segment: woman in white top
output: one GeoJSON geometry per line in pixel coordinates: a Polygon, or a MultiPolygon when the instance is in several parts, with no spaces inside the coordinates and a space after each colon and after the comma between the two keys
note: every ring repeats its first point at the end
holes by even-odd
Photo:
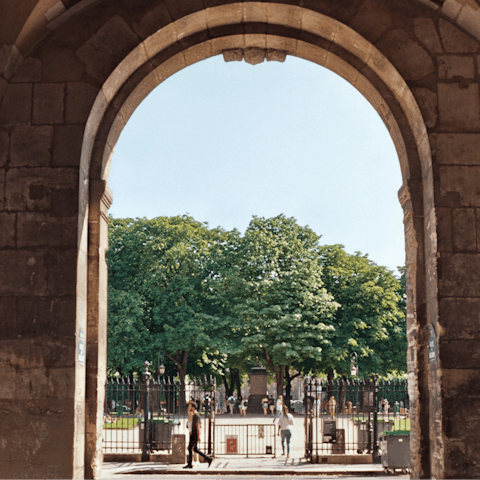
{"type": "Polygon", "coordinates": [[[278,436],[282,435],[281,436],[282,448],[282,455],[285,455],[285,441],[287,446],[287,458],[289,458],[290,448],[290,442],[293,430],[294,420],[293,416],[288,412],[288,407],[284,405],[282,411],[278,424],[278,436]]]}

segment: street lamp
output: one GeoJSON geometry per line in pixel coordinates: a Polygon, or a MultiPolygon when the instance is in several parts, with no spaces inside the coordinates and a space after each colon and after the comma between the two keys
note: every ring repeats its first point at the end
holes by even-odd
{"type": "Polygon", "coordinates": [[[163,355],[161,355],[158,360],[157,363],[157,365],[159,365],[157,369],[158,373],[159,376],[164,375],[165,371],[165,367],[163,363],[163,355]]]}

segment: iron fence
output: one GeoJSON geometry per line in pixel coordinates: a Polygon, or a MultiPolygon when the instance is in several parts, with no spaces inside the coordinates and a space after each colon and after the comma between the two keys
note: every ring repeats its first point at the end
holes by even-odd
{"type": "Polygon", "coordinates": [[[331,454],[372,454],[378,458],[378,439],[384,432],[409,431],[410,426],[408,388],[406,380],[384,380],[377,382],[376,375],[370,380],[351,382],[345,379],[331,382],[320,379],[306,378],[304,383],[305,447],[306,459],[331,454]]]}
{"type": "Polygon", "coordinates": [[[263,425],[255,424],[221,425],[215,425],[215,456],[228,455],[259,456],[276,456],[276,441],[275,433],[276,425],[272,424],[263,425]]]}
{"type": "Polygon", "coordinates": [[[203,425],[199,447],[214,455],[214,428],[216,404],[216,385],[214,379],[197,379],[183,383],[171,377],[152,378],[144,374],[142,380],[131,378],[118,378],[107,381],[104,413],[103,446],[104,453],[141,453],[147,455],[152,452],[172,453],[172,435],[177,434],[184,434],[188,436],[188,425],[187,404],[191,399],[197,402],[203,425]]]}

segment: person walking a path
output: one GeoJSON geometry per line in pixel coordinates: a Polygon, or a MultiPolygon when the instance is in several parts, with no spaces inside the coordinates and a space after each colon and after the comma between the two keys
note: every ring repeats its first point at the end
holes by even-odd
{"type": "Polygon", "coordinates": [[[283,396],[281,395],[277,397],[276,404],[276,410],[275,414],[274,421],[282,414],[283,400],[283,396]]]}
{"type": "Polygon", "coordinates": [[[266,417],[268,414],[269,400],[267,396],[265,396],[261,401],[264,414],[266,417]]]}
{"type": "Polygon", "coordinates": [[[272,416],[274,416],[275,406],[275,401],[272,395],[271,394],[269,401],[269,408],[272,416]]]}
{"type": "Polygon", "coordinates": [[[230,416],[233,416],[234,407],[236,402],[236,400],[233,394],[228,398],[228,404],[230,412],[230,416]]]}
{"type": "Polygon", "coordinates": [[[193,452],[194,452],[201,456],[208,462],[209,468],[213,460],[213,459],[199,450],[197,446],[198,442],[201,437],[201,418],[197,410],[197,404],[191,400],[188,405],[189,425],[188,423],[190,434],[188,449],[188,461],[187,465],[182,468],[193,468],[192,462],[193,460],[193,452]],[[191,419],[191,425],[190,422],[190,417],[191,419]]]}
{"type": "Polygon", "coordinates": [[[282,448],[282,455],[285,455],[285,449],[287,458],[289,458],[290,452],[290,443],[292,435],[293,430],[294,420],[293,416],[288,412],[288,407],[284,405],[278,423],[278,436],[282,435],[281,436],[282,448]],[[286,448],[284,447],[286,442],[286,448]]]}
{"type": "Polygon", "coordinates": [[[240,415],[246,417],[246,414],[248,406],[248,401],[246,398],[242,400],[239,406],[240,411],[240,415]]]}

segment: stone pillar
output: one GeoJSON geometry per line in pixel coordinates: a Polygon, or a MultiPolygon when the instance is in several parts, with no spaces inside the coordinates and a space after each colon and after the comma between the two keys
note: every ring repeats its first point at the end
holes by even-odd
{"type": "Polygon", "coordinates": [[[108,272],[106,262],[106,252],[108,248],[108,211],[112,202],[112,194],[105,181],[99,180],[90,181],[89,237],[88,256],[88,312],[87,347],[87,363],[86,432],[85,459],[85,478],[89,479],[100,478],[103,459],[102,445],[103,419],[105,395],[107,348],[108,287],[108,272]]]}
{"type": "Polygon", "coordinates": [[[250,379],[250,392],[248,408],[248,413],[253,413],[260,414],[264,412],[261,406],[261,399],[267,395],[267,370],[263,367],[253,367],[249,375],[250,379]]]}
{"type": "Polygon", "coordinates": [[[172,434],[172,449],[171,462],[169,463],[176,464],[182,464],[186,463],[186,438],[185,434],[172,434]]]}

